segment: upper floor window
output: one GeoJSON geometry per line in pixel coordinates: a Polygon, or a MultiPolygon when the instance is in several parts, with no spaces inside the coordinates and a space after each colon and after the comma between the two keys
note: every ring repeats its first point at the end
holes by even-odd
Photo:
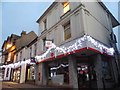
{"type": "Polygon", "coordinates": [[[22,50],[20,53],[20,60],[22,60],[22,50]]]}
{"type": "Polygon", "coordinates": [[[47,49],[45,47],[45,45],[46,37],[42,39],[43,41],[43,50],[47,49]]]}
{"type": "Polygon", "coordinates": [[[70,25],[70,21],[68,22],[64,25],[64,39],[66,40],[70,38],[71,38],[71,32],[70,25]]]}
{"type": "Polygon", "coordinates": [[[30,47],[30,59],[32,56],[32,47],[30,47]]]}
{"type": "Polygon", "coordinates": [[[117,43],[117,41],[116,37],[114,33],[111,33],[110,35],[110,39],[116,43],[117,43]]]}
{"type": "Polygon", "coordinates": [[[13,46],[12,45],[11,43],[7,43],[6,49],[8,49],[13,46]]]}
{"type": "Polygon", "coordinates": [[[8,62],[11,61],[11,51],[8,55],[8,59],[7,60],[8,62]]]}
{"type": "Polygon", "coordinates": [[[70,10],[70,6],[69,2],[63,2],[63,7],[64,13],[68,12],[70,10]]]}
{"type": "Polygon", "coordinates": [[[36,56],[37,52],[37,44],[35,44],[34,47],[34,56],[36,56]]]}
{"type": "Polygon", "coordinates": [[[47,28],[47,19],[46,19],[43,21],[44,25],[44,30],[48,29],[47,28]]]}
{"type": "Polygon", "coordinates": [[[16,61],[18,61],[18,53],[16,56],[16,61]]]}

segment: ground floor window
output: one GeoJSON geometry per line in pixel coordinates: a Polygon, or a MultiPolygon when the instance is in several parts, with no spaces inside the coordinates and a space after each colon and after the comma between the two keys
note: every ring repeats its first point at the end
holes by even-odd
{"type": "Polygon", "coordinates": [[[26,79],[27,81],[34,80],[35,80],[35,69],[34,65],[27,65],[26,74],[26,79]]]}
{"type": "Polygon", "coordinates": [[[110,65],[109,61],[102,61],[102,68],[103,76],[105,80],[112,80],[111,68],[110,65]]]}
{"type": "Polygon", "coordinates": [[[50,84],[58,84],[62,85],[65,84],[69,84],[69,72],[68,68],[69,70],[68,66],[69,67],[67,59],[66,61],[62,60],[64,61],[52,62],[48,64],[49,68],[49,80],[50,84]]]}
{"type": "Polygon", "coordinates": [[[97,82],[96,84],[97,78],[95,68],[93,63],[92,65],[92,59],[91,61],[89,60],[78,60],[77,63],[78,78],[78,84],[79,88],[91,88],[95,87],[93,88],[97,87],[97,82]]]}
{"type": "Polygon", "coordinates": [[[13,72],[13,79],[12,80],[16,82],[19,82],[20,80],[20,74],[21,68],[16,68],[18,69],[14,69],[13,72]]]}
{"type": "Polygon", "coordinates": [[[5,68],[2,68],[2,78],[4,79],[5,68]]]}

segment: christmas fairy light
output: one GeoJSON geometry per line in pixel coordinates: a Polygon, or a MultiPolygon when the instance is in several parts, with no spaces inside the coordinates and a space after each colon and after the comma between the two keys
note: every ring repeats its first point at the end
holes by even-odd
{"type": "MultiPolygon", "coordinates": [[[[59,47],[58,47],[53,43],[52,42],[52,47],[48,48],[46,52],[39,56],[36,56],[35,59],[36,62],[40,62],[48,57],[46,56],[53,51],[54,51],[55,55],[55,57],[58,56],[58,53],[61,53],[59,54],[63,53],[64,54],[69,53],[70,55],[70,52],[74,52],[75,54],[75,50],[77,50],[85,47],[83,43],[87,44],[86,43],[88,42],[95,47],[95,49],[99,50],[101,53],[105,53],[109,55],[114,55],[114,51],[115,52],[113,48],[108,48],[108,47],[104,45],[100,42],[96,40],[90,36],[89,35],[85,35],[82,37],[77,39],[72,43],[70,45],[66,45],[66,44],[59,47]]],[[[7,68],[5,67],[17,68],[23,65],[24,64],[33,64],[29,58],[28,60],[22,61],[20,63],[20,61],[16,63],[7,65],[4,65],[0,66],[0,68],[7,68]]],[[[86,46],[89,47],[91,46],[86,46]]]]}

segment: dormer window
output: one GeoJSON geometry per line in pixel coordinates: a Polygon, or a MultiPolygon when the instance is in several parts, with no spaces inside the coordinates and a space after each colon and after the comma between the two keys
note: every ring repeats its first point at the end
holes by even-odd
{"type": "Polygon", "coordinates": [[[70,10],[70,6],[69,2],[63,2],[63,6],[64,14],[70,10]]]}

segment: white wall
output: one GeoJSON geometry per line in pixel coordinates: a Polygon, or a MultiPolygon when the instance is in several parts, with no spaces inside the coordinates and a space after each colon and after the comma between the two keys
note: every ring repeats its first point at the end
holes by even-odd
{"type": "Polygon", "coordinates": [[[18,53],[18,62],[20,59],[20,53],[22,50],[22,60],[26,59],[25,60],[30,59],[30,57],[34,57],[35,57],[34,52],[35,54],[35,44],[37,44],[37,51],[36,54],[38,54],[39,47],[38,46],[39,45],[41,45],[37,43],[39,42],[35,42],[35,43],[28,47],[25,47],[19,51],[15,54],[15,59],[14,57],[15,60],[13,61],[16,61],[16,56],[18,53]],[[30,47],[32,47],[32,55],[30,56],[30,47]]]}
{"type": "MultiPolygon", "coordinates": [[[[47,25],[48,29],[45,34],[40,36],[41,39],[44,36],[46,36],[46,39],[53,39],[55,44],[59,46],[60,44],[65,42],[64,39],[64,30],[62,25],[69,20],[70,20],[71,26],[71,34],[72,36],[70,40],[74,39],[75,38],[80,37],[85,33],[91,36],[97,40],[103,43],[108,46],[110,46],[110,34],[112,31],[112,29],[110,21],[106,12],[98,2],[94,2],[97,0],[93,0],[93,2],[87,2],[88,3],[82,2],[81,2],[85,7],[82,6],[76,9],[76,6],[77,8],[80,4],[81,3],[72,2],[70,3],[71,13],[66,16],[68,17],[63,16],[61,20],[60,21],[60,17],[63,15],[63,11],[62,4],[58,4],[44,17],[43,18],[40,22],[41,29],[43,29],[43,27],[42,20],[47,17],[47,25]],[[54,27],[51,26],[55,25],[54,26],[54,27]],[[75,8],[76,10],[74,11],[75,8]],[[60,23],[57,23],[58,22],[60,23]]],[[[43,44],[42,40],[40,39],[39,44],[41,47],[42,48],[44,47],[41,45],[40,44],[43,44]]],[[[86,0],[81,0],[84,1],[88,1],[86,0]]],[[[39,52],[43,49],[39,50],[39,52]]]]}
{"type": "MultiPolygon", "coordinates": [[[[87,29],[85,32],[89,34],[91,36],[103,43],[109,46],[110,46],[110,40],[109,42],[110,38],[110,35],[112,28],[110,25],[111,25],[109,21],[111,20],[108,19],[108,15],[102,7],[96,2],[86,2],[88,3],[83,2],[83,3],[85,6],[85,8],[90,12],[85,12],[85,19],[84,19],[87,24],[86,23],[87,29]]],[[[92,0],[95,1],[97,0],[92,0]]]]}

